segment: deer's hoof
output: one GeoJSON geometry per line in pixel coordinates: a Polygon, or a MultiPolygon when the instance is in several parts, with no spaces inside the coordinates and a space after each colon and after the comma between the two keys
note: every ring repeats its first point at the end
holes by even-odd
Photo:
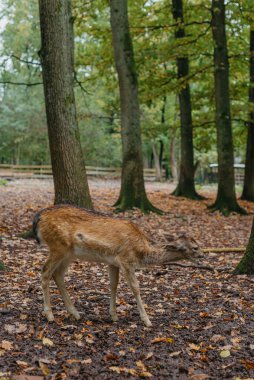
{"type": "Polygon", "coordinates": [[[72,316],[77,320],[79,320],[81,318],[79,313],[75,308],[74,310],[70,310],[69,312],[71,316],[72,316]]]}
{"type": "Polygon", "coordinates": [[[151,321],[149,319],[145,319],[144,322],[145,326],[147,327],[151,327],[152,325],[151,321]]]}
{"type": "Polygon", "coordinates": [[[111,315],[111,318],[113,322],[119,321],[118,320],[118,316],[116,314],[112,314],[114,315],[111,315]]]}
{"type": "Polygon", "coordinates": [[[54,317],[52,312],[50,311],[45,311],[44,309],[43,313],[49,322],[53,322],[54,321],[54,317]]]}

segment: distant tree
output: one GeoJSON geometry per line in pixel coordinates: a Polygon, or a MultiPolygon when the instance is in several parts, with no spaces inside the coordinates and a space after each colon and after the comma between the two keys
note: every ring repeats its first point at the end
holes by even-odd
{"type": "Polygon", "coordinates": [[[40,54],[43,71],[43,78],[47,120],[50,149],[55,190],[55,203],[69,203],[92,208],[92,204],[89,192],[84,161],[81,149],[79,131],[77,122],[75,101],[73,88],[74,78],[74,53],[73,20],[71,12],[71,0],[39,0],[40,25],[41,29],[41,49],[40,54]]]}
{"type": "Polygon", "coordinates": [[[244,210],[237,203],[235,191],[234,166],[233,147],[231,119],[229,89],[229,66],[227,45],[225,23],[225,9],[224,0],[212,0],[212,30],[214,45],[214,65],[215,87],[216,124],[217,130],[218,171],[218,189],[216,201],[210,208],[221,211],[224,214],[228,214],[233,211],[243,214],[244,210]]]}
{"type": "Polygon", "coordinates": [[[242,199],[254,202],[254,27],[252,23],[250,31],[250,70],[249,97],[249,106],[250,108],[248,122],[248,129],[247,142],[246,153],[245,168],[244,183],[243,190],[241,198],[242,199]]]}
{"type": "MultiPolygon", "coordinates": [[[[180,128],[181,134],[181,149],[180,172],[178,183],[177,187],[173,193],[176,196],[182,196],[193,199],[198,199],[203,198],[196,193],[194,181],[195,170],[194,163],[193,140],[192,110],[190,88],[187,78],[189,74],[189,60],[185,53],[183,56],[177,57],[177,71],[178,79],[181,80],[187,79],[179,88],[180,121],[181,120],[180,128]]],[[[183,11],[183,5],[182,0],[172,0],[172,11],[174,20],[177,24],[177,28],[175,34],[175,38],[179,40],[185,38],[184,20],[183,11]]]]}
{"type": "Polygon", "coordinates": [[[129,30],[128,15],[127,0],[110,0],[111,26],[112,32],[115,61],[119,82],[121,110],[121,129],[123,157],[120,195],[115,205],[117,209],[123,211],[135,207],[139,208],[144,212],[148,211],[161,212],[151,204],[147,197],[144,184],[143,165],[140,124],[139,111],[138,84],[137,75],[135,66],[132,42],[129,30]]]}
{"type": "Polygon", "coordinates": [[[235,269],[233,273],[236,274],[254,274],[254,219],[253,221],[251,233],[247,247],[245,252],[242,258],[235,269]]]}

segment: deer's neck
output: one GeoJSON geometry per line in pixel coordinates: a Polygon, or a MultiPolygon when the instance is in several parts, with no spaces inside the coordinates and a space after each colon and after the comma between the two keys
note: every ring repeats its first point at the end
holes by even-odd
{"type": "Polygon", "coordinates": [[[144,256],[144,265],[161,265],[169,263],[170,261],[174,261],[178,259],[177,254],[173,252],[171,253],[168,252],[160,248],[151,247],[151,251],[146,253],[144,256]]]}

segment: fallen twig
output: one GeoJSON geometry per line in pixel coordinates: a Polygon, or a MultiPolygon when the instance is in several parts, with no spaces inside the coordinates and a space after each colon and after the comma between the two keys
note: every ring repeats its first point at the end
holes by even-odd
{"type": "Polygon", "coordinates": [[[199,269],[207,270],[215,272],[222,272],[227,271],[232,269],[231,267],[215,268],[212,267],[207,265],[199,265],[191,264],[187,265],[175,262],[174,262],[166,264],[171,266],[173,265],[182,267],[186,268],[190,268],[199,269]]]}
{"type": "Polygon", "coordinates": [[[229,248],[231,247],[219,248],[214,248],[210,247],[212,248],[204,248],[202,251],[206,253],[209,252],[219,253],[228,252],[244,252],[246,249],[246,247],[235,247],[229,248]]]}
{"type": "Polygon", "coordinates": [[[173,265],[182,267],[187,268],[192,268],[208,270],[212,271],[216,271],[217,269],[212,268],[214,267],[203,265],[199,265],[191,264],[187,265],[179,263],[177,263],[174,262],[166,264],[171,266],[173,265]]]}

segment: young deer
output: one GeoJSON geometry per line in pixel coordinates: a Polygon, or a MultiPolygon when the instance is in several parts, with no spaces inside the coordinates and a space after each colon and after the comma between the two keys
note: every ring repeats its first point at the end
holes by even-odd
{"type": "Polygon", "coordinates": [[[42,286],[44,302],[44,313],[49,321],[54,320],[50,302],[49,283],[52,277],[60,291],[67,309],[70,314],[79,319],[80,315],[74,306],[66,290],[64,282],[64,274],[71,262],[77,259],[87,261],[104,263],[108,265],[111,291],[110,308],[110,314],[113,321],[117,321],[116,306],[116,294],[119,277],[119,269],[121,270],[127,282],[135,297],[141,318],[147,327],[152,325],[144,308],[140,295],[139,285],[135,273],[135,269],[153,264],[166,264],[173,261],[187,259],[193,259],[202,256],[200,249],[194,239],[181,236],[165,244],[163,248],[156,248],[150,244],[145,236],[131,221],[114,218],[73,206],[65,205],[48,207],[36,215],[33,224],[34,232],[38,242],[43,242],[47,244],[50,253],[42,271],[42,286]]]}

